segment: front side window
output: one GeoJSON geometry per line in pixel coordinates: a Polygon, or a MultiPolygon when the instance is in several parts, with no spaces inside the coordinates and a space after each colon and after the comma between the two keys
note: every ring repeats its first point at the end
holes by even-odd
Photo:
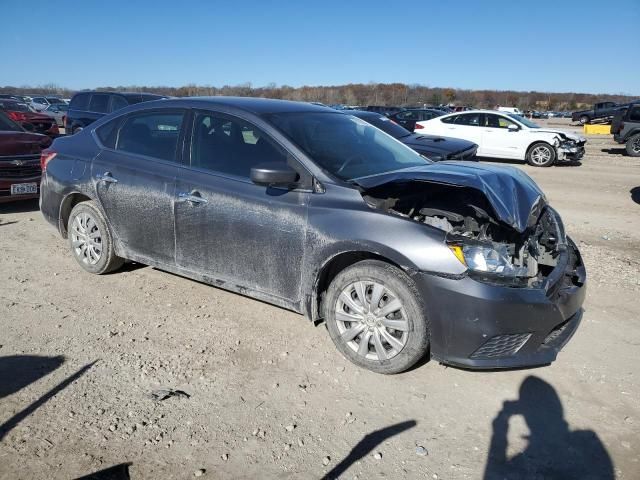
{"type": "Polygon", "coordinates": [[[92,94],[89,106],[89,111],[99,113],[108,113],[109,95],[105,94],[92,94]]]}
{"type": "MultiPolygon", "coordinates": [[[[169,161],[176,161],[178,140],[184,116],[184,112],[153,112],[133,115],[124,122],[117,135],[116,150],[147,156],[169,161]]],[[[109,134],[106,128],[104,134],[108,142],[109,134]]]]}
{"type": "Polygon", "coordinates": [[[346,180],[353,180],[359,178],[417,166],[425,166],[431,162],[389,135],[357,117],[336,112],[337,113],[284,113],[267,115],[267,118],[302,150],[320,167],[339,178],[346,180]]]}
{"type": "Polygon", "coordinates": [[[493,128],[498,128],[507,129],[511,125],[517,126],[514,122],[502,116],[494,114],[486,114],[486,127],[493,128]]]}
{"type": "Polygon", "coordinates": [[[191,146],[191,166],[205,169],[216,172],[248,179],[252,168],[260,164],[278,162],[287,163],[287,153],[258,128],[251,124],[242,120],[208,112],[202,112],[195,115],[191,146]]]}
{"type": "Polygon", "coordinates": [[[90,93],[79,93],[74,96],[71,101],[70,106],[75,109],[80,110],[85,110],[88,108],[90,97],[90,93]]]}
{"type": "Polygon", "coordinates": [[[113,95],[111,98],[111,106],[109,111],[112,112],[126,107],[129,105],[127,101],[122,97],[118,95],[113,95]]]}
{"type": "Polygon", "coordinates": [[[632,121],[640,122],[640,106],[636,106],[635,105],[629,114],[629,120],[632,121]]]}

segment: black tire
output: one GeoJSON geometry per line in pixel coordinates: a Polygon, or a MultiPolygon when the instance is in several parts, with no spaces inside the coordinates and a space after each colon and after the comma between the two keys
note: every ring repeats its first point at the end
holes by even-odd
{"type": "Polygon", "coordinates": [[[537,142],[530,146],[529,150],[527,152],[526,159],[528,164],[535,167],[549,167],[554,164],[556,157],[556,152],[554,147],[549,144],[545,142],[537,142]],[[541,151],[546,151],[547,159],[541,159],[540,155],[541,151]]]}
{"type": "Polygon", "coordinates": [[[636,157],[640,157],[640,133],[638,133],[633,135],[627,140],[626,145],[626,151],[629,156],[636,157]]]}
{"type": "MultiPolygon", "coordinates": [[[[340,352],[354,364],[374,372],[384,374],[393,374],[403,372],[417,363],[428,352],[430,340],[430,326],[424,311],[422,299],[413,280],[402,271],[394,266],[378,260],[365,260],[346,268],[335,277],[328,288],[323,307],[323,312],[329,335],[340,352]],[[385,352],[395,355],[390,358],[380,359],[376,351],[375,342],[371,333],[361,324],[365,330],[350,342],[343,340],[336,314],[339,299],[343,291],[356,282],[376,282],[386,289],[377,306],[384,309],[386,292],[391,295],[401,302],[401,307],[394,313],[389,314],[384,318],[391,320],[398,314],[406,329],[404,332],[386,328],[386,335],[397,335],[401,337],[406,333],[404,346],[396,352],[390,342],[384,345],[390,349],[385,352]],[[358,353],[354,348],[360,348],[363,337],[368,333],[366,350],[371,355],[376,355],[376,359],[370,359],[358,353]]],[[[366,295],[372,296],[371,290],[367,290],[366,295]]],[[[379,335],[384,342],[388,341],[379,335]]],[[[358,324],[355,322],[348,327],[358,324]]]]}
{"type": "Polygon", "coordinates": [[[67,228],[69,244],[72,255],[85,271],[98,275],[108,273],[118,269],[123,265],[125,260],[115,255],[111,233],[102,214],[93,201],[86,201],[77,204],[72,210],[69,217],[67,228]],[[94,238],[88,239],[92,235],[98,235],[94,238]],[[87,218],[91,219],[90,223],[87,218]]]}
{"type": "Polygon", "coordinates": [[[590,120],[590,117],[586,115],[582,115],[581,117],[580,115],[579,121],[581,125],[589,124],[590,120]]]}

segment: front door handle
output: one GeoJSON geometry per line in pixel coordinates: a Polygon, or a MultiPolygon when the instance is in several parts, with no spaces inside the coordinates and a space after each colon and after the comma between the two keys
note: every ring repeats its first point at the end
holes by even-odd
{"type": "Polygon", "coordinates": [[[192,192],[180,192],[178,195],[179,201],[186,202],[193,204],[205,204],[209,202],[199,194],[201,193],[194,191],[192,192]]]}
{"type": "Polygon", "coordinates": [[[99,182],[112,183],[116,183],[119,181],[113,177],[111,173],[107,171],[102,174],[97,174],[96,178],[99,182]]]}

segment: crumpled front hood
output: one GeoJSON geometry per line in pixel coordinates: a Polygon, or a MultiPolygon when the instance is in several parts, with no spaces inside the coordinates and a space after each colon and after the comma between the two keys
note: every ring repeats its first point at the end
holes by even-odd
{"type": "Polygon", "coordinates": [[[585,142],[586,138],[576,134],[558,129],[540,128],[538,129],[532,129],[531,132],[535,134],[537,132],[556,134],[571,140],[578,142],[585,142]]]}
{"type": "Polygon", "coordinates": [[[497,219],[509,225],[522,234],[531,225],[535,224],[543,207],[547,204],[545,195],[531,178],[525,173],[514,167],[488,165],[471,162],[445,161],[383,174],[355,179],[356,183],[364,189],[377,187],[386,183],[420,181],[438,183],[462,187],[474,188],[484,193],[494,210],[497,219]]]}

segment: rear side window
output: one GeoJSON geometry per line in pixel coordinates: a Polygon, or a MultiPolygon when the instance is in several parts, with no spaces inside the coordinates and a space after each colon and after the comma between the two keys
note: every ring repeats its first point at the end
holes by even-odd
{"type": "Polygon", "coordinates": [[[635,106],[637,107],[633,107],[629,114],[629,120],[632,121],[640,122],[640,106],[635,106]]]}
{"type": "Polygon", "coordinates": [[[130,153],[148,156],[169,161],[176,161],[178,140],[184,117],[184,112],[155,112],[135,115],[128,118],[119,130],[115,149],[130,153]]]}
{"type": "Polygon", "coordinates": [[[470,126],[480,126],[480,115],[482,114],[476,113],[472,114],[467,114],[459,115],[454,123],[456,124],[470,126]]]}
{"type": "Polygon", "coordinates": [[[118,95],[113,95],[111,98],[111,106],[109,111],[112,112],[126,107],[129,105],[127,101],[122,97],[118,95]]]}
{"type": "Polygon", "coordinates": [[[450,124],[457,123],[457,119],[461,116],[459,115],[455,115],[450,117],[444,118],[443,118],[440,120],[444,123],[450,124]]]}
{"type": "Polygon", "coordinates": [[[108,109],[109,101],[110,96],[106,94],[92,94],[89,106],[89,111],[93,112],[102,113],[108,113],[108,109]]]}
{"type": "Polygon", "coordinates": [[[90,95],[89,93],[80,93],[75,95],[72,99],[70,103],[70,107],[77,110],[87,110],[89,105],[90,95]]]}
{"type": "Polygon", "coordinates": [[[105,147],[113,149],[116,143],[118,128],[122,118],[121,117],[113,120],[103,125],[96,129],[96,133],[101,142],[105,147]]]}

